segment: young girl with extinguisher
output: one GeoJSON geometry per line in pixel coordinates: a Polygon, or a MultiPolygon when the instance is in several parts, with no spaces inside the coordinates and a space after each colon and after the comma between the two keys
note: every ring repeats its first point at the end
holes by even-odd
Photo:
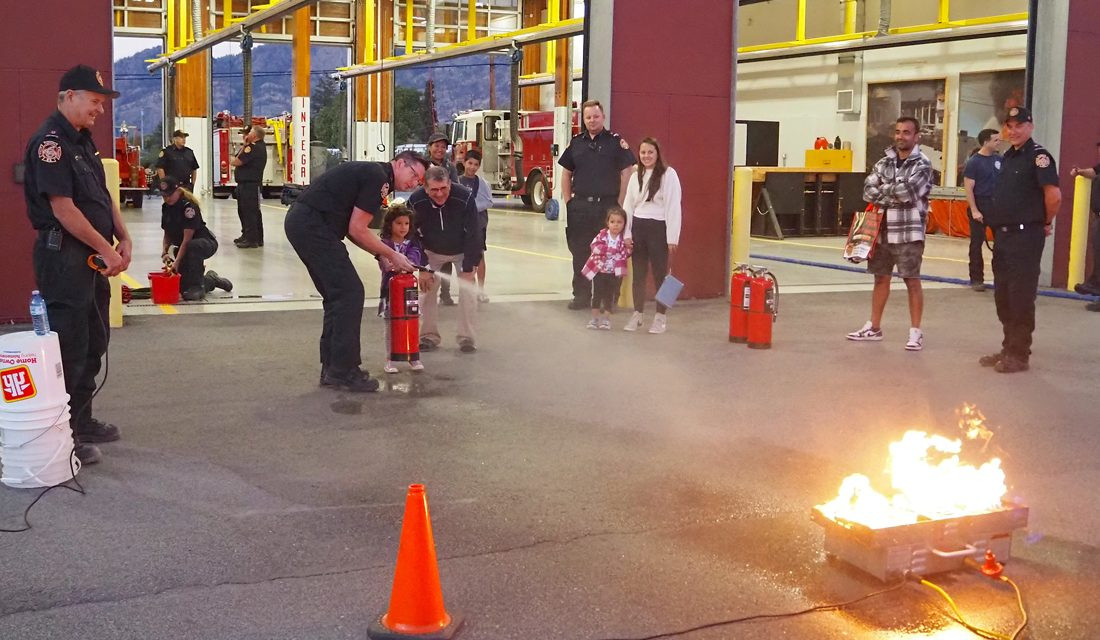
{"type": "Polygon", "coordinates": [[[626,241],[624,234],[627,218],[625,211],[617,206],[612,208],[606,213],[605,226],[592,241],[590,257],[582,269],[582,274],[593,282],[592,318],[587,325],[588,329],[611,330],[611,324],[609,316],[613,309],[617,293],[627,269],[627,260],[631,254],[631,250],[626,241]]]}
{"type": "MultiPolygon", "coordinates": [[[[384,217],[380,233],[382,242],[396,251],[407,257],[412,264],[421,267],[427,267],[427,257],[419,241],[412,232],[412,212],[402,204],[394,204],[389,206],[384,217]]],[[[391,263],[385,258],[380,256],[379,260],[382,273],[382,279],[379,308],[379,316],[385,319],[385,344],[386,362],[383,369],[387,373],[396,373],[398,370],[395,362],[390,359],[391,330],[389,300],[389,284],[394,274],[391,263]]],[[[410,362],[411,369],[419,371],[425,368],[419,359],[410,362]]]]}

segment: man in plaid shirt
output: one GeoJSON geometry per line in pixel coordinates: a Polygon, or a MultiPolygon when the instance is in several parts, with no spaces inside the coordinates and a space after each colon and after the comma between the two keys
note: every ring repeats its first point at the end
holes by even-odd
{"type": "Polygon", "coordinates": [[[859,330],[846,335],[852,341],[882,341],[881,319],[890,293],[890,282],[895,267],[907,286],[911,326],[905,349],[918,352],[923,347],[923,334],[920,328],[923,308],[923,294],[920,277],[930,193],[932,185],[932,169],[930,161],[919,149],[920,125],[914,117],[901,117],[896,121],[894,135],[895,145],[886,150],[886,155],[876,163],[864,183],[864,200],[885,211],[878,243],[868,263],[867,271],[875,276],[870,320],[859,330]]]}

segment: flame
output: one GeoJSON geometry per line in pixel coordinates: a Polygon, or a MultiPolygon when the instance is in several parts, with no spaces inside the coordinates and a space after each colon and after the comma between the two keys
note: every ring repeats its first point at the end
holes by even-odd
{"type": "MultiPolygon", "coordinates": [[[[889,444],[890,462],[887,470],[894,493],[890,498],[874,490],[867,475],[853,474],[843,480],[837,498],[817,508],[832,520],[856,522],[875,529],[914,523],[921,519],[934,519],[984,513],[1001,508],[1001,499],[1006,492],[1005,477],[999,458],[991,458],[977,466],[963,462],[960,457],[963,451],[963,441],[910,429],[900,440],[889,444]]],[[[984,426],[984,418],[972,405],[965,405],[960,412],[960,427],[971,441],[985,441],[979,452],[983,454],[993,433],[984,426]]]]}

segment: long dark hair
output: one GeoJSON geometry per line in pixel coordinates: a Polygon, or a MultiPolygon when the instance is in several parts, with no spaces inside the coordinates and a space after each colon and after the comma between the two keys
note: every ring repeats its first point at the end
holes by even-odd
{"type": "MultiPolygon", "coordinates": [[[[394,221],[401,217],[408,217],[412,221],[412,212],[409,208],[402,204],[395,204],[388,207],[384,216],[380,234],[382,239],[392,239],[392,229],[394,221]]],[[[410,225],[409,235],[405,238],[409,240],[414,231],[410,225]]]]}
{"type": "Polygon", "coordinates": [[[645,169],[640,159],[640,148],[642,144],[649,144],[655,148],[657,155],[657,159],[652,171],[651,177],[649,181],[648,192],[645,199],[647,201],[652,201],[660,187],[663,175],[666,170],[658,141],[654,138],[650,137],[645,137],[639,145],[639,159],[637,165],[637,177],[640,190],[645,186],[643,181],[645,169]]]}

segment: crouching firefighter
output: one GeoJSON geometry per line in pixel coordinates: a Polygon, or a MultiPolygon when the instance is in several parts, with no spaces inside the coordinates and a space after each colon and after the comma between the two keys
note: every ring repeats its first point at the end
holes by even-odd
{"type": "Polygon", "coordinates": [[[233,286],[229,280],[221,277],[213,271],[205,271],[204,261],[214,255],[218,248],[218,242],[203,220],[200,208],[194,195],[179,185],[174,177],[164,177],[157,184],[163,198],[161,227],[164,231],[162,259],[180,276],[180,289],[183,300],[194,301],[205,299],[205,294],[218,287],[230,293],[233,286]],[[175,255],[170,254],[172,247],[176,247],[175,255]]]}

